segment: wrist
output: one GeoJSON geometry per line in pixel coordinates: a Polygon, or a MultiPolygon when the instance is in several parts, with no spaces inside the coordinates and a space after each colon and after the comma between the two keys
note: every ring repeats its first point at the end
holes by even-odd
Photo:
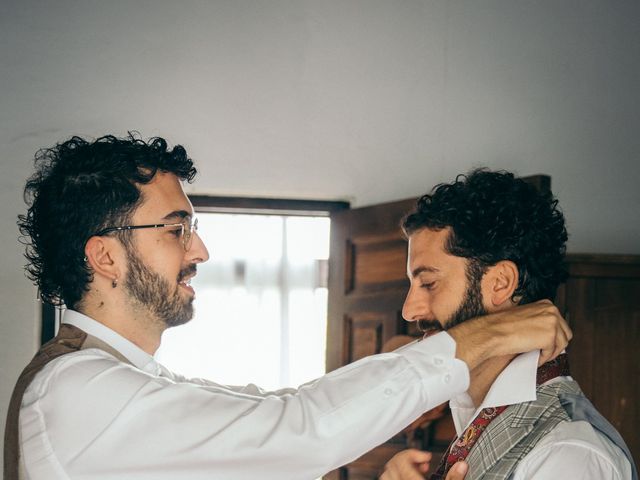
{"type": "Polygon", "coordinates": [[[505,355],[510,352],[506,351],[505,347],[508,343],[511,333],[509,329],[511,326],[509,322],[505,322],[502,313],[492,313],[483,316],[470,319],[449,330],[449,332],[459,346],[456,351],[456,356],[465,362],[471,370],[491,358],[505,355]]]}
{"type": "Polygon", "coordinates": [[[492,356],[496,355],[495,351],[499,343],[496,339],[497,335],[493,333],[492,323],[488,317],[471,319],[448,330],[448,332],[456,342],[456,357],[465,362],[470,370],[472,370],[492,356]]]}

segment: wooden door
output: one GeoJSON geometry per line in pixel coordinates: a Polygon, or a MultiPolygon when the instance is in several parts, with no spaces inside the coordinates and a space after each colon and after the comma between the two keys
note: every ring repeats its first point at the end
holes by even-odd
{"type": "Polygon", "coordinates": [[[331,216],[331,253],[329,273],[329,296],[327,362],[327,369],[330,371],[368,355],[379,353],[384,342],[394,335],[406,332],[406,326],[401,317],[401,308],[408,283],[406,274],[407,245],[400,228],[401,219],[415,204],[415,198],[392,203],[338,212],[331,216]]]}
{"type": "MultiPolygon", "coordinates": [[[[329,275],[329,295],[327,365],[329,371],[369,355],[380,353],[384,347],[408,337],[421,336],[414,324],[403,320],[401,311],[408,286],[406,273],[407,243],[401,231],[400,224],[403,216],[414,208],[416,199],[408,199],[395,202],[357,209],[336,212],[331,218],[331,253],[329,275]]],[[[436,422],[425,421],[403,432],[355,461],[327,475],[325,479],[354,480],[371,480],[377,478],[385,463],[396,453],[409,447],[426,448],[435,451],[443,451],[456,433],[450,418],[435,429],[436,422]]]]}

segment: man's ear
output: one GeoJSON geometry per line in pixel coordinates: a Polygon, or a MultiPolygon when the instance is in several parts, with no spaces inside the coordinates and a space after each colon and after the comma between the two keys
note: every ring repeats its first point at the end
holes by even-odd
{"type": "Polygon", "coordinates": [[[519,274],[517,266],[514,262],[507,260],[502,260],[487,269],[483,277],[482,284],[483,295],[485,299],[489,301],[492,307],[501,307],[507,302],[511,300],[517,288],[519,280],[519,274]]]}
{"type": "Polygon", "coordinates": [[[91,268],[95,274],[106,279],[111,282],[117,282],[122,276],[122,262],[118,261],[120,245],[116,239],[109,237],[94,236],[89,239],[85,246],[85,254],[86,262],[91,268]]]}

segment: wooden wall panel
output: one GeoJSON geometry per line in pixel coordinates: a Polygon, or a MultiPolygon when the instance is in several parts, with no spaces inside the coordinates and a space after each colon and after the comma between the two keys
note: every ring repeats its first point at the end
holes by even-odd
{"type": "Polygon", "coordinates": [[[354,239],[353,258],[353,288],[354,292],[363,293],[370,291],[382,290],[407,284],[406,268],[407,254],[407,244],[405,240],[396,236],[390,239],[383,238],[378,241],[359,242],[354,239]]]}
{"type": "Polygon", "coordinates": [[[559,292],[558,304],[568,320],[574,332],[574,337],[568,349],[572,374],[583,390],[602,414],[619,430],[636,459],[640,457],[640,435],[636,427],[640,424],[640,357],[637,346],[640,342],[640,257],[613,255],[568,255],[569,281],[559,292]]]}
{"type": "Polygon", "coordinates": [[[344,338],[347,342],[344,349],[345,355],[343,361],[345,365],[369,355],[381,353],[383,344],[395,335],[401,320],[399,311],[386,312],[372,311],[362,311],[346,315],[344,320],[345,328],[344,338]]]}
{"type": "Polygon", "coordinates": [[[594,311],[595,334],[598,339],[597,360],[592,364],[593,377],[597,379],[597,387],[590,393],[589,397],[598,409],[618,430],[625,439],[636,458],[640,455],[640,444],[637,437],[637,430],[640,420],[639,402],[640,398],[640,369],[638,355],[631,355],[635,348],[640,337],[640,310],[633,311],[614,308],[594,311]]]}

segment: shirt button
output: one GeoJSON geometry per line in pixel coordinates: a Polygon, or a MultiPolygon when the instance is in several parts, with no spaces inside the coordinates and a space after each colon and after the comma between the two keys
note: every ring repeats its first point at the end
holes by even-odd
{"type": "Polygon", "coordinates": [[[394,391],[390,388],[386,388],[384,391],[384,395],[386,396],[390,396],[393,392],[394,391]]]}
{"type": "Polygon", "coordinates": [[[451,375],[449,374],[445,374],[447,375],[444,375],[443,379],[444,383],[450,383],[451,379],[451,375]]]}
{"type": "Polygon", "coordinates": [[[433,358],[433,363],[437,366],[439,366],[443,364],[444,363],[444,359],[442,358],[443,357],[437,356],[433,358]]]}

